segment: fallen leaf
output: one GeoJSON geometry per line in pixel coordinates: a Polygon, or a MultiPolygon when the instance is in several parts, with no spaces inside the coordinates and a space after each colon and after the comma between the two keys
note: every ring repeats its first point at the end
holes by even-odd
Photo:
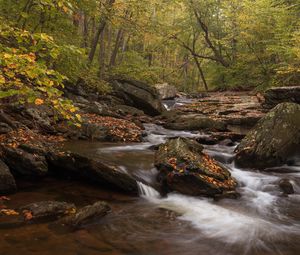
{"type": "Polygon", "coordinates": [[[19,215],[19,213],[14,210],[10,209],[2,209],[1,211],[0,209],[0,213],[5,214],[3,215],[14,216],[19,215]]]}
{"type": "Polygon", "coordinates": [[[33,216],[32,212],[28,210],[25,210],[23,211],[24,219],[28,221],[32,219],[33,217],[33,216]]]}

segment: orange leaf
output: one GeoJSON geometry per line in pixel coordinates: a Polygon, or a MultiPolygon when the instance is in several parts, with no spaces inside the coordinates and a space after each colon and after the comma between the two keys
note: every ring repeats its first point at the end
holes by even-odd
{"type": "Polygon", "coordinates": [[[35,101],[35,104],[37,105],[41,105],[45,102],[41,99],[37,98],[35,101]]]}

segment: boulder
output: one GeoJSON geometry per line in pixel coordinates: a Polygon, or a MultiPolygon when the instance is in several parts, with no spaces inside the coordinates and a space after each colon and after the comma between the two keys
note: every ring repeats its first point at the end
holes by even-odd
{"type": "Polygon", "coordinates": [[[189,114],[187,115],[179,115],[174,118],[174,119],[170,118],[163,126],[166,128],[174,130],[183,130],[196,131],[206,129],[204,130],[225,131],[227,130],[227,125],[222,121],[204,116],[199,114],[189,114]]]}
{"type": "Polygon", "coordinates": [[[96,102],[91,102],[88,107],[85,111],[85,112],[99,115],[104,116],[119,117],[120,117],[113,109],[104,103],[96,102]]]}
{"type": "Polygon", "coordinates": [[[283,103],[278,105],[272,110],[262,119],[258,123],[247,135],[236,149],[236,164],[241,167],[258,168],[265,168],[283,164],[299,145],[300,143],[300,105],[292,103],[283,103]]]}
{"type": "Polygon", "coordinates": [[[121,190],[131,193],[138,194],[138,188],[135,179],[125,172],[118,168],[80,155],[75,153],[59,152],[50,152],[47,156],[49,167],[52,172],[58,175],[62,175],[66,177],[72,177],[77,178],[84,179],[91,182],[95,182],[110,187],[112,186],[121,190]]]}
{"type": "Polygon", "coordinates": [[[235,179],[231,177],[231,174],[228,169],[201,151],[204,149],[200,144],[192,140],[185,138],[176,138],[174,139],[169,139],[165,144],[161,145],[155,155],[155,165],[159,171],[158,180],[162,184],[165,191],[176,191],[187,195],[198,196],[205,196],[219,198],[229,196],[236,196],[237,194],[235,190],[237,183],[235,179]]]}
{"type": "Polygon", "coordinates": [[[82,208],[75,213],[75,214],[65,217],[62,221],[63,224],[76,228],[88,223],[94,220],[99,219],[103,217],[111,210],[107,203],[101,201],[93,204],[94,205],[89,205],[82,208]]]}
{"type": "Polygon", "coordinates": [[[39,149],[35,149],[34,147],[30,146],[23,145],[23,146],[17,148],[6,146],[2,147],[3,154],[3,158],[4,162],[8,165],[10,169],[14,174],[27,177],[40,177],[45,176],[48,172],[48,167],[45,156],[38,153],[40,152],[44,153],[39,149]],[[32,149],[32,151],[29,150],[32,149]]]}
{"type": "Polygon", "coordinates": [[[171,99],[175,99],[173,98],[177,97],[177,90],[175,86],[169,85],[168,83],[165,83],[161,84],[156,84],[155,87],[160,95],[161,99],[166,100],[171,99]]]}
{"type": "Polygon", "coordinates": [[[279,87],[268,89],[264,94],[265,102],[264,100],[263,107],[269,109],[270,109],[281,103],[286,102],[291,102],[300,104],[300,86],[295,86],[291,87],[279,87]]]}
{"type": "Polygon", "coordinates": [[[0,160],[0,195],[2,195],[15,192],[17,189],[17,188],[14,177],[13,176],[10,172],[8,167],[4,162],[0,160]]]}
{"type": "Polygon", "coordinates": [[[143,82],[125,79],[115,79],[111,81],[114,95],[118,97],[124,101],[126,105],[132,106],[138,109],[142,110],[147,114],[151,116],[155,116],[161,114],[165,109],[161,101],[159,94],[156,89],[150,86],[143,82]]]}
{"type": "Polygon", "coordinates": [[[22,207],[19,210],[23,213],[26,220],[35,220],[51,218],[57,218],[61,216],[67,215],[76,211],[76,208],[74,204],[66,203],[67,202],[49,201],[41,201],[43,202],[32,203],[22,207]]]}
{"type": "Polygon", "coordinates": [[[280,188],[283,192],[283,194],[288,195],[290,194],[294,194],[294,189],[293,185],[289,179],[281,179],[279,183],[279,186],[280,188]]]}

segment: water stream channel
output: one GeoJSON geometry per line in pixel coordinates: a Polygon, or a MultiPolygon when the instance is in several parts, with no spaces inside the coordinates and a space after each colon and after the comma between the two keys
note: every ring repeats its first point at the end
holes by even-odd
{"type": "Polygon", "coordinates": [[[227,166],[240,184],[239,191],[242,195],[240,199],[234,200],[225,199],[220,201],[204,198],[191,197],[173,193],[165,197],[160,197],[159,193],[151,187],[154,182],[157,171],[153,164],[154,153],[153,146],[162,143],[169,137],[181,136],[188,137],[196,137],[206,134],[198,133],[171,131],[152,124],[145,125],[147,135],[144,142],[139,144],[116,144],[78,141],[65,143],[65,148],[97,159],[112,162],[139,179],[140,197],[136,198],[105,189],[75,181],[57,180],[48,179],[38,184],[21,183],[21,192],[11,196],[10,206],[15,207],[28,203],[45,200],[60,200],[74,203],[78,206],[87,205],[99,200],[108,201],[112,208],[112,212],[104,218],[77,231],[69,232],[54,223],[29,224],[12,228],[6,228],[1,225],[0,232],[0,245],[1,255],[55,254],[60,255],[117,255],[121,254],[134,255],[237,255],[243,254],[260,255],[300,255],[300,158],[295,159],[296,163],[293,167],[285,166],[289,173],[263,172],[235,168],[233,160],[235,146],[210,145],[205,147],[206,152],[227,166]],[[296,194],[283,196],[278,186],[280,178],[288,178],[292,180],[296,194]]]}

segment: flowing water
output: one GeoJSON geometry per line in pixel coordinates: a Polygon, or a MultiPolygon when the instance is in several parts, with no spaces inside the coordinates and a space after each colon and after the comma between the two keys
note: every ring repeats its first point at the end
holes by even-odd
{"type": "Polygon", "coordinates": [[[20,183],[22,188],[20,192],[12,196],[9,205],[17,207],[30,202],[55,199],[74,203],[78,206],[83,206],[99,200],[109,201],[113,211],[104,218],[77,231],[73,232],[66,231],[56,224],[29,224],[22,226],[12,226],[0,225],[0,255],[54,254],[61,255],[91,255],[95,254],[114,255],[120,254],[137,255],[238,255],[242,254],[267,255],[300,255],[300,159],[296,158],[294,166],[284,166],[290,173],[265,172],[242,170],[235,167],[233,159],[235,147],[216,145],[204,147],[206,152],[227,166],[240,184],[239,191],[242,195],[240,199],[234,200],[225,199],[220,201],[205,198],[191,197],[174,193],[170,194],[166,197],[161,197],[159,193],[151,187],[154,183],[157,172],[153,164],[154,155],[153,146],[162,143],[169,137],[179,136],[192,137],[206,135],[198,133],[169,131],[159,126],[147,124],[146,129],[147,135],[144,142],[140,144],[115,144],[79,141],[66,144],[67,149],[101,160],[111,162],[119,166],[121,170],[134,175],[142,182],[138,182],[140,197],[135,198],[97,187],[72,181],[46,180],[42,183],[34,185],[26,183],[20,183]],[[278,186],[278,181],[283,178],[291,179],[296,193],[288,196],[283,196],[278,186]]]}

